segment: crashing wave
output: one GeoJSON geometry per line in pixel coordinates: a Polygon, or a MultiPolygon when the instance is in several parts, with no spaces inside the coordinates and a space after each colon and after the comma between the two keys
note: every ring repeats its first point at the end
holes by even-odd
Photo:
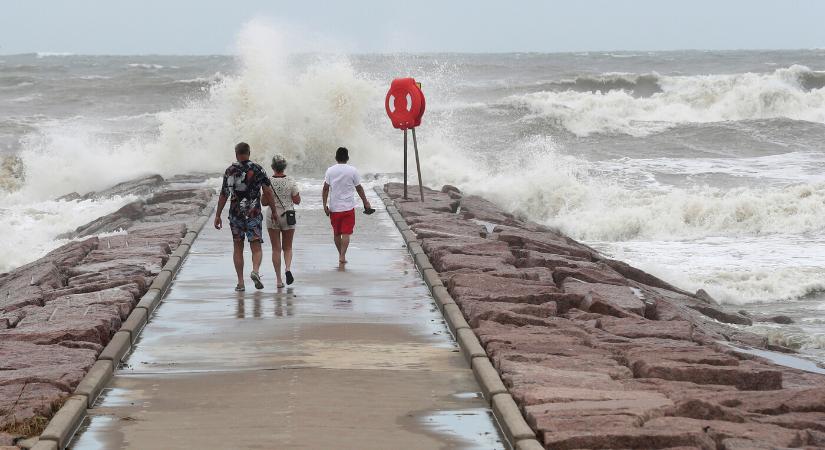
{"type": "Polygon", "coordinates": [[[780,118],[825,123],[825,72],[815,72],[804,66],[795,65],[764,74],[748,73],[728,75],[674,76],[640,76],[636,80],[623,76],[600,79],[583,79],[570,82],[570,86],[580,88],[564,90],[553,89],[510,97],[507,101],[511,105],[527,108],[535,119],[555,121],[576,135],[584,136],[596,133],[619,133],[642,136],[661,131],[681,123],[700,123],[780,118]],[[635,89],[652,83],[659,87],[660,91],[647,96],[634,95],[635,89]],[[601,82],[615,89],[596,90],[601,82]]]}

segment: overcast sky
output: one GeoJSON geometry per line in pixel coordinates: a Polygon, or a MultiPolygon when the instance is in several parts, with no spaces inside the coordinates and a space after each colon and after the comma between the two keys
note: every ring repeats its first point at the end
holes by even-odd
{"type": "Polygon", "coordinates": [[[245,22],[260,17],[303,30],[305,36],[323,36],[323,40],[336,42],[340,50],[355,52],[403,52],[440,51],[471,52],[623,50],[825,48],[825,0],[579,0],[553,1],[502,0],[484,1],[428,0],[410,1],[372,0],[334,1],[195,0],[4,0],[0,8],[0,54],[35,52],[65,52],[91,54],[231,54],[237,34],[245,22]]]}

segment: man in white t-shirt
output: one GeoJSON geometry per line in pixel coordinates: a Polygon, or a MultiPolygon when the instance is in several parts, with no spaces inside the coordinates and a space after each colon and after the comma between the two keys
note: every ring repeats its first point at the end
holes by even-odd
{"type": "Polygon", "coordinates": [[[334,242],[339,253],[339,264],[346,264],[346,254],[350,241],[350,236],[353,232],[355,223],[356,192],[361,199],[366,213],[372,212],[371,206],[360,183],[360,177],[356,168],[347,164],[349,158],[347,148],[341,147],[336,150],[336,164],[330,167],[326,172],[322,194],[325,213],[329,216],[333,230],[334,242]]]}

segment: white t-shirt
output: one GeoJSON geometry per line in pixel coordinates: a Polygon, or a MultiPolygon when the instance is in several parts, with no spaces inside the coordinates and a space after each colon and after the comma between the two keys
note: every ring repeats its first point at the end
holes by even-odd
{"type": "Polygon", "coordinates": [[[330,187],[328,206],[331,212],[342,212],[354,209],[357,205],[355,197],[356,192],[354,188],[360,184],[360,177],[356,168],[347,164],[335,164],[326,171],[325,177],[325,181],[330,187]]]}

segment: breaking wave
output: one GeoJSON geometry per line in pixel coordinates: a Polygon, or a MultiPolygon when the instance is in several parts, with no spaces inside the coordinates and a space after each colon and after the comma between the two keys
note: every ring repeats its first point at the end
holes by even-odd
{"type": "MultiPolygon", "coordinates": [[[[249,142],[253,149],[253,159],[263,163],[276,152],[286,156],[294,170],[317,174],[331,163],[335,148],[344,144],[353,150],[353,162],[364,170],[381,171],[386,147],[367,125],[372,113],[370,106],[383,103],[384,87],[357,73],[346,58],[334,56],[319,56],[316,62],[298,69],[289,63],[289,51],[283,37],[265,22],[251,21],[241,32],[238,39],[238,74],[230,76],[217,75],[210,80],[186,80],[182,82],[209,82],[204,99],[190,100],[185,107],[155,114],[159,124],[157,135],[151,138],[138,138],[113,143],[100,127],[66,122],[54,122],[41,125],[39,132],[30,134],[23,139],[21,157],[26,169],[26,183],[20,188],[26,196],[36,199],[48,199],[74,191],[82,193],[103,188],[142,175],[157,173],[165,176],[196,171],[219,172],[234,158],[233,147],[239,141],[249,142]]],[[[142,68],[146,65],[135,63],[129,65],[142,68]]]]}
{"type": "Polygon", "coordinates": [[[596,133],[619,133],[642,136],[661,131],[680,123],[698,123],[779,118],[825,123],[825,72],[816,72],[798,64],[769,73],[748,73],[728,75],[676,76],[642,75],[637,77],[617,75],[600,78],[580,78],[573,81],[557,83],[547,90],[509,97],[507,104],[528,109],[533,119],[546,120],[557,123],[576,135],[584,136],[596,133]]]}

